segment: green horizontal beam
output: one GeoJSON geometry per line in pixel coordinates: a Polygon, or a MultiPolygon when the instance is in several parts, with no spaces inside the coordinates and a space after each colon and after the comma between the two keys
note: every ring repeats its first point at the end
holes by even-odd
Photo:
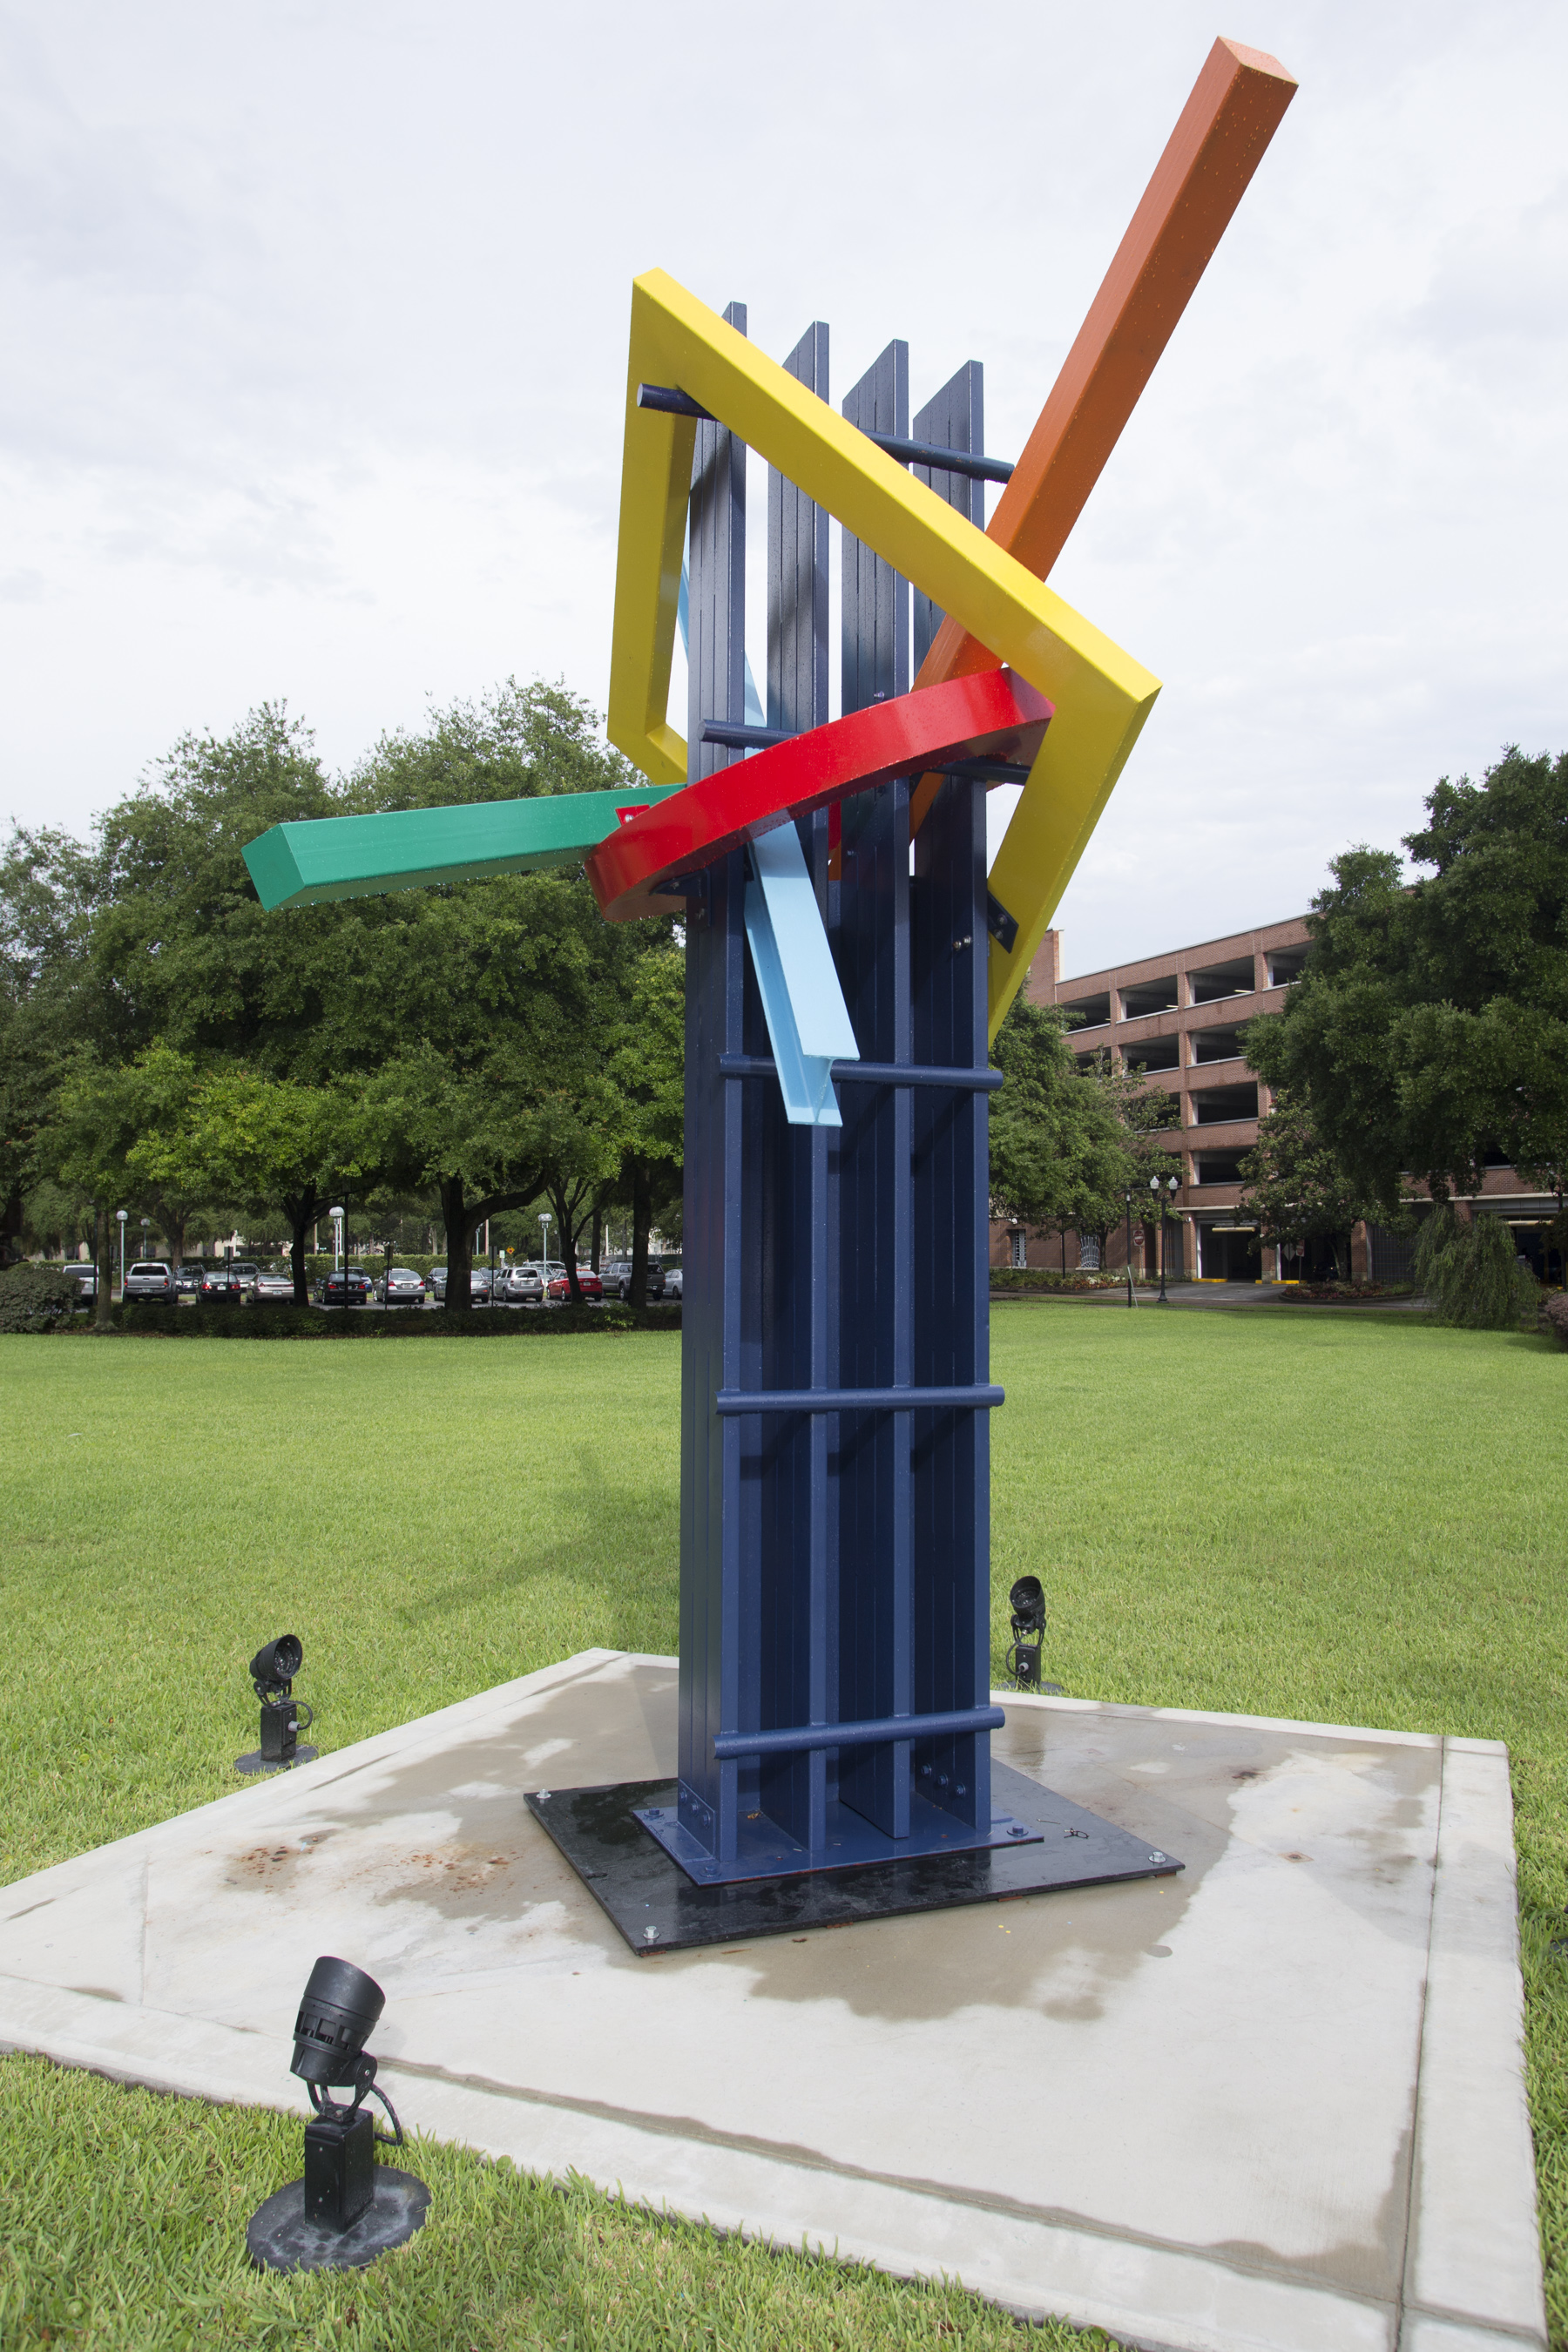
{"type": "Polygon", "coordinates": [[[268,910],[515,872],[576,866],[616,829],[620,813],[663,800],[678,786],[638,785],[602,791],[286,823],[273,828],[244,846],[243,855],[262,904],[268,910]]]}

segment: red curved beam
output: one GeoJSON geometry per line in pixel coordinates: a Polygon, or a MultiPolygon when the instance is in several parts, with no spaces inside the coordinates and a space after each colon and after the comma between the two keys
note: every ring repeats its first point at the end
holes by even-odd
{"type": "Polygon", "coordinates": [[[586,860],[586,870],[602,914],[612,922],[670,912],[668,898],[656,895],[658,885],[706,866],[756,835],[899,775],[915,775],[967,757],[987,756],[1032,763],[1053,709],[1047,699],[1010,669],[994,667],[879,703],[740,761],[629,816],[586,860]]]}

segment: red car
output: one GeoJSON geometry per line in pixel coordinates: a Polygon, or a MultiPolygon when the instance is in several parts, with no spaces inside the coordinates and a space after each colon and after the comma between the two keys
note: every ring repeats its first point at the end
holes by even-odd
{"type": "MultiPolygon", "coordinates": [[[[589,1267],[578,1267],[577,1272],[578,1286],[584,1299],[602,1303],[604,1294],[601,1277],[589,1267]]],[[[563,1273],[550,1281],[548,1297],[557,1303],[570,1300],[569,1277],[563,1273]]]]}

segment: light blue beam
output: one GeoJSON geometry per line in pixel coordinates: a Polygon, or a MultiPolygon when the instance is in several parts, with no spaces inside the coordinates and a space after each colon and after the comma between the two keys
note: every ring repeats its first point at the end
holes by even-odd
{"type": "Polygon", "coordinates": [[[744,919],[788,1123],[841,1127],[841,1115],[831,1080],[831,1063],[860,1058],[795,825],[786,823],[751,843],[749,854],[756,878],[746,885],[744,919]]]}

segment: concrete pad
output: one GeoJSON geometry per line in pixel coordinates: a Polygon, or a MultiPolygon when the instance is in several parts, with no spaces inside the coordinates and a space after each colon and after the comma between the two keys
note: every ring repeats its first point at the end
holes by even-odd
{"type": "Polygon", "coordinates": [[[1184,1874],[694,1952],[635,1957],[521,1802],[522,1790],[668,1775],[675,1761],[674,1662],[595,1650],[0,1890],[0,2042],[171,2091],[305,2108],[288,2070],[293,2014],[312,1958],[331,1950],[369,1968],[389,1994],[375,2048],[404,2122],[552,2174],[574,2168],[633,2200],[911,2274],[946,2273],[1013,2310],[1100,2326],[1125,2343],[1178,2352],[1468,2352],[1546,2345],[1524,2084],[1507,1753],[1498,1744],[1003,1694],[1002,1759],[1187,1862],[1184,1874]]]}

